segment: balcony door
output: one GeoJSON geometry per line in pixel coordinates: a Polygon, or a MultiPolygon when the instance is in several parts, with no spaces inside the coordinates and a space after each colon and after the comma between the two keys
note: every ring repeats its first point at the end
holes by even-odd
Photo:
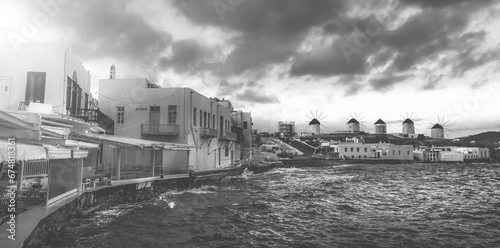
{"type": "Polygon", "coordinates": [[[150,129],[149,127],[150,132],[159,132],[160,116],[160,107],[158,106],[151,106],[150,108],[149,119],[149,123],[150,129]]]}
{"type": "Polygon", "coordinates": [[[31,102],[40,103],[44,103],[45,89],[46,77],[46,73],[44,72],[28,72],[27,75],[27,80],[25,96],[25,103],[26,105],[30,103],[31,102]]]}

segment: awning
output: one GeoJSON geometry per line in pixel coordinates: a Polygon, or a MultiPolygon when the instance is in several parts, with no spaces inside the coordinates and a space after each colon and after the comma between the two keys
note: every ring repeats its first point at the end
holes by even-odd
{"type": "Polygon", "coordinates": [[[72,151],[71,149],[63,148],[59,148],[55,146],[49,145],[43,145],[43,146],[47,151],[47,158],[50,159],[72,159],[72,151]]]}
{"type": "Polygon", "coordinates": [[[97,143],[102,143],[122,148],[148,149],[152,149],[161,150],[165,149],[170,150],[187,150],[193,146],[189,145],[173,143],[146,140],[133,138],[116,136],[112,135],[104,134],[72,134],[72,139],[80,140],[88,142],[97,143]]]}
{"type": "Polygon", "coordinates": [[[41,118],[39,114],[32,113],[16,112],[0,110],[0,137],[26,139],[30,139],[39,140],[41,137],[41,133],[40,128],[41,118]]]}
{"type": "Polygon", "coordinates": [[[90,123],[78,118],[60,114],[41,114],[42,119],[42,123],[50,124],[51,125],[61,127],[68,127],[72,128],[72,131],[75,131],[75,129],[88,130],[92,132],[104,132],[105,130],[97,125],[96,123],[90,123]]]}
{"type": "MultiPolygon", "coordinates": [[[[16,161],[20,161],[39,160],[47,158],[46,154],[46,150],[40,145],[33,145],[16,142],[15,147],[15,157],[16,161]]],[[[8,153],[9,147],[12,147],[8,144],[7,139],[2,139],[0,142],[0,154],[1,162],[7,162],[9,158],[8,153]]]]}
{"type": "Polygon", "coordinates": [[[73,159],[86,158],[87,158],[88,154],[88,150],[73,150],[72,157],[73,159]]]}

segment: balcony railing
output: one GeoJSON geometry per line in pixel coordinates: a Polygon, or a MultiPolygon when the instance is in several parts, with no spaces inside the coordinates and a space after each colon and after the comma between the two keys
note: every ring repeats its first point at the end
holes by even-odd
{"type": "Polygon", "coordinates": [[[142,124],[141,127],[141,135],[171,135],[176,136],[174,135],[179,135],[179,125],[177,124],[142,124]]]}
{"type": "Polygon", "coordinates": [[[217,130],[212,129],[208,128],[201,128],[200,130],[200,134],[202,138],[216,138],[217,136],[217,130]]]}
{"type": "Polygon", "coordinates": [[[71,116],[82,119],[88,122],[94,122],[98,124],[101,128],[105,129],[106,133],[109,134],[114,134],[114,121],[108,116],[103,113],[98,109],[68,109],[69,112],[71,116]]]}
{"type": "Polygon", "coordinates": [[[237,141],[237,135],[238,134],[229,132],[221,131],[220,134],[219,139],[223,140],[236,141],[237,141]]]}

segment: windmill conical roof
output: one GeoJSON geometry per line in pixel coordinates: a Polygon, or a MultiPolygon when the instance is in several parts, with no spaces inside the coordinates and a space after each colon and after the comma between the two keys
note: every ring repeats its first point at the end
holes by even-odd
{"type": "Polygon", "coordinates": [[[320,122],[315,118],[313,119],[309,122],[309,125],[320,125],[320,122]]]}
{"type": "Polygon", "coordinates": [[[443,129],[442,125],[436,123],[431,129],[443,129]]]}
{"type": "Polygon", "coordinates": [[[413,124],[414,122],[409,118],[407,118],[404,122],[403,120],[403,124],[413,124]]]}
{"type": "Polygon", "coordinates": [[[380,124],[386,124],[383,120],[379,119],[374,123],[375,125],[380,124]]]}
{"type": "Polygon", "coordinates": [[[354,123],[360,123],[354,118],[350,119],[347,123],[347,124],[354,123]]]}

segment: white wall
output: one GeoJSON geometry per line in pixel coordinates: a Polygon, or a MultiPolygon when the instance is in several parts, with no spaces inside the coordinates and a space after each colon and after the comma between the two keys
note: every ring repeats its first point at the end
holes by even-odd
{"type": "Polygon", "coordinates": [[[81,62],[77,59],[75,54],[62,43],[27,43],[20,46],[18,50],[10,50],[2,51],[0,58],[0,108],[17,109],[20,102],[25,102],[25,96],[28,72],[46,72],[46,79],[44,97],[44,103],[52,105],[61,112],[65,110],[66,80],[66,76],[72,77],[74,71],[76,71],[79,85],[82,89],[82,96],[86,93],[90,94],[90,73],[86,70],[81,62]]]}
{"type": "Polygon", "coordinates": [[[216,102],[189,88],[147,88],[147,79],[100,79],[99,84],[99,106],[101,111],[115,121],[115,135],[129,137],[168,142],[195,145],[189,155],[189,162],[193,169],[198,170],[228,166],[231,162],[231,151],[233,151],[233,160],[237,160],[236,153],[236,145],[231,141],[225,141],[214,138],[201,138],[201,128],[220,130],[219,116],[223,116],[224,120],[223,124],[230,124],[224,127],[224,131],[230,131],[231,117],[231,109],[216,102]],[[179,127],[179,135],[141,135],[141,124],[149,124],[149,106],[160,106],[160,124],[168,124],[168,105],[177,105],[177,123],[179,127]],[[125,106],[124,123],[117,123],[117,106],[125,106]],[[210,123],[202,121],[205,117],[204,113],[210,114],[210,123]],[[193,113],[195,107],[196,123],[193,122],[193,113]],[[227,157],[224,147],[230,147],[227,157]],[[214,128],[213,118],[214,114],[216,119],[214,128]],[[200,109],[203,115],[200,121],[200,109]]]}

